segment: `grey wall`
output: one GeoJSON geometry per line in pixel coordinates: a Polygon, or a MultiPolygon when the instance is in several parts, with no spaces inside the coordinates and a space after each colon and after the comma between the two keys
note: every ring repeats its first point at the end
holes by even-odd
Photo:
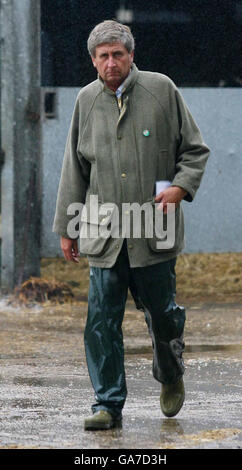
{"type": "MultiPolygon", "coordinates": [[[[241,215],[242,187],[241,181],[242,173],[242,158],[241,154],[242,126],[241,104],[242,88],[183,88],[181,91],[190,109],[200,128],[205,141],[211,149],[211,154],[202,183],[194,201],[191,203],[183,202],[186,225],[186,245],[185,252],[237,252],[242,251],[242,219],[241,215]]],[[[56,88],[57,97],[56,108],[57,117],[53,119],[48,119],[43,116],[43,198],[42,257],[53,257],[61,254],[59,246],[59,237],[53,233],[51,228],[55,209],[56,196],[60,174],[66,137],[78,88],[56,88]]],[[[43,95],[49,89],[42,88],[43,95]]]]}
{"type": "Polygon", "coordinates": [[[55,210],[56,199],[66,139],[75,101],[79,88],[46,88],[42,87],[42,100],[43,116],[42,131],[43,139],[42,143],[43,147],[43,184],[42,215],[42,257],[48,257],[63,256],[59,246],[59,236],[52,232],[52,226],[55,210]],[[56,92],[56,118],[46,118],[44,110],[44,94],[47,92],[56,92]]]}

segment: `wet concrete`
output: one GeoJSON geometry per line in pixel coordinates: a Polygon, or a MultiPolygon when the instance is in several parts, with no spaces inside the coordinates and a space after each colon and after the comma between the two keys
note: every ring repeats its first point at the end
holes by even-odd
{"type": "Polygon", "coordinates": [[[25,308],[7,306],[5,301],[1,301],[0,309],[0,448],[119,449],[217,448],[227,448],[234,449],[242,447],[242,386],[241,375],[242,353],[241,331],[242,319],[242,305],[228,304],[191,305],[187,306],[186,351],[184,355],[186,370],[185,374],[186,400],[182,410],[175,418],[167,419],[161,413],[159,406],[160,384],[153,379],[151,343],[142,314],[128,305],[124,323],[125,356],[128,396],[123,412],[122,428],[107,431],[85,432],[83,428],[83,418],[90,414],[90,407],[93,402],[93,392],[87,372],[83,343],[83,331],[86,314],[86,304],[54,306],[50,305],[25,308]]]}

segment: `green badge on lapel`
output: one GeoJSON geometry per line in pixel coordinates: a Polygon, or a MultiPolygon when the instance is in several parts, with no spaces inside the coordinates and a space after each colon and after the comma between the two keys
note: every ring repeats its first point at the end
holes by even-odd
{"type": "Polygon", "coordinates": [[[150,135],[150,131],[147,129],[145,130],[143,130],[143,134],[146,138],[147,137],[150,135]]]}

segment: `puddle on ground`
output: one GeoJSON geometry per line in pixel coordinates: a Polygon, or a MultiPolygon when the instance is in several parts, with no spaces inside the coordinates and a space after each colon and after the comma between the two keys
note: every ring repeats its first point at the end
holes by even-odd
{"type": "Polygon", "coordinates": [[[24,398],[16,398],[12,399],[11,398],[0,401],[0,406],[6,410],[7,410],[5,418],[1,417],[0,418],[0,422],[5,420],[5,424],[11,421],[19,421],[26,418],[26,412],[29,416],[28,420],[29,419],[34,419],[41,420],[45,419],[46,415],[44,407],[45,407],[45,403],[43,401],[39,400],[24,398]]]}
{"type": "MultiPolygon", "coordinates": [[[[242,433],[242,430],[235,428],[222,428],[218,429],[205,430],[192,434],[185,434],[184,432],[178,433],[170,432],[160,435],[161,439],[159,445],[161,447],[164,449],[183,448],[190,448],[198,446],[203,446],[209,443],[215,443],[216,441],[220,442],[220,447],[223,440],[225,448],[227,448],[226,443],[230,439],[237,438],[235,437],[242,433]]],[[[236,448],[241,448],[238,444],[236,448]]],[[[235,448],[235,445],[232,447],[235,448]]]]}
{"type": "Polygon", "coordinates": [[[181,423],[178,419],[175,418],[171,419],[165,419],[167,418],[163,419],[161,429],[163,435],[166,436],[166,435],[171,436],[181,436],[184,434],[184,430],[181,423]]]}
{"type": "MultiPolygon", "coordinates": [[[[242,344],[235,343],[237,344],[193,344],[185,346],[185,353],[190,353],[211,352],[221,352],[227,353],[242,352],[242,344]]],[[[138,346],[126,346],[126,353],[132,355],[143,355],[152,353],[152,346],[145,346],[142,345],[138,346]]]]}
{"type": "Polygon", "coordinates": [[[185,352],[208,352],[212,351],[221,352],[231,352],[242,351],[242,344],[200,344],[196,345],[187,345],[185,348],[185,352]]]}
{"type": "Polygon", "coordinates": [[[11,399],[11,406],[13,406],[15,408],[27,409],[32,408],[39,408],[43,407],[43,402],[40,400],[34,400],[22,398],[18,398],[20,399],[11,399]]]}
{"type": "Polygon", "coordinates": [[[79,377],[78,379],[72,377],[70,378],[60,377],[54,376],[56,377],[27,377],[17,376],[13,378],[13,384],[16,385],[37,386],[35,387],[60,387],[62,388],[71,387],[76,384],[79,388],[80,381],[79,377]]]}
{"type": "Polygon", "coordinates": [[[203,431],[201,431],[196,434],[188,434],[183,436],[183,439],[187,439],[187,440],[203,442],[204,441],[219,440],[228,439],[226,438],[232,437],[238,434],[242,433],[242,430],[235,428],[226,428],[222,429],[218,429],[203,431]]]}

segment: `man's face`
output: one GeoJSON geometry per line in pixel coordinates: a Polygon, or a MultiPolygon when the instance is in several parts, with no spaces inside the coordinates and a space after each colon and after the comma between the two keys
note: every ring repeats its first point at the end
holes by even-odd
{"type": "Polygon", "coordinates": [[[95,57],[92,57],[92,61],[98,72],[101,77],[107,85],[110,88],[115,91],[119,86],[125,79],[129,73],[132,62],[133,62],[134,52],[129,53],[123,44],[119,42],[110,44],[106,43],[100,45],[96,47],[96,53],[95,57]]]}

